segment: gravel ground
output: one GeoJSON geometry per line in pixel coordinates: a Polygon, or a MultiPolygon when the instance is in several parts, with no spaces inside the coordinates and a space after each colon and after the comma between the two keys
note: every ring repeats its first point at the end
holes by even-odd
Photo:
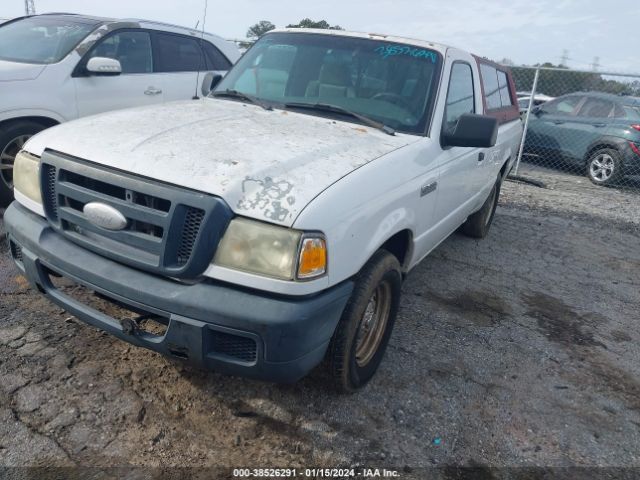
{"type": "Polygon", "coordinates": [[[640,223],[640,210],[639,206],[640,192],[640,181],[628,181],[625,187],[621,189],[600,187],[593,184],[584,174],[565,170],[547,168],[523,162],[520,167],[518,174],[526,179],[542,182],[546,188],[543,193],[535,189],[520,190],[504,204],[536,212],[543,212],[553,215],[559,215],[573,219],[579,218],[588,222],[597,221],[608,224],[615,223],[618,228],[623,230],[637,233],[640,223]]]}
{"type": "Polygon", "coordinates": [[[295,385],[279,386],[199,371],[114,339],[74,319],[28,288],[3,249],[0,261],[0,466],[80,466],[101,469],[117,466],[171,467],[176,466],[325,467],[345,465],[397,468],[402,478],[425,478],[427,473],[454,479],[457,466],[473,466],[492,479],[491,469],[505,467],[640,467],[640,293],[640,215],[637,192],[593,187],[583,178],[555,171],[522,171],[546,182],[547,189],[507,181],[491,235],[481,242],[453,234],[406,279],[399,318],[382,368],[367,389],[350,397],[331,394],[320,371],[295,385]]]}

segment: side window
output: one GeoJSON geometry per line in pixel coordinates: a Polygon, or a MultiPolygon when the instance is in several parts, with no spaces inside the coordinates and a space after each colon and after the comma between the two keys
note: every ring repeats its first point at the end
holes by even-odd
{"type": "Polygon", "coordinates": [[[481,64],[481,72],[482,80],[487,106],[487,110],[496,110],[502,108],[502,102],[499,83],[498,84],[497,69],[487,64],[481,64]]]}
{"type": "Polygon", "coordinates": [[[508,76],[506,72],[498,69],[490,65],[485,64],[481,64],[480,67],[484,92],[486,98],[487,108],[488,111],[496,110],[509,107],[514,106],[516,103],[511,94],[508,76]]]}
{"type": "Polygon", "coordinates": [[[202,50],[197,39],[176,35],[160,33],[156,33],[156,44],[155,42],[157,61],[155,72],[192,72],[205,69],[203,54],[202,50]]]}
{"type": "Polygon", "coordinates": [[[582,98],[583,97],[577,96],[570,96],[568,97],[558,98],[558,99],[545,103],[541,108],[542,112],[553,115],[566,116],[573,116],[576,109],[582,98]]]}
{"type": "Polygon", "coordinates": [[[500,90],[501,104],[503,108],[509,106],[514,105],[511,95],[507,74],[503,71],[497,70],[498,85],[500,90]]]}
{"type": "Polygon", "coordinates": [[[587,99],[581,108],[578,114],[579,117],[602,118],[608,118],[612,112],[614,108],[614,104],[610,101],[597,98],[587,98],[587,99]]]}
{"type": "Polygon", "coordinates": [[[204,48],[206,55],[208,64],[207,69],[212,70],[220,71],[224,71],[229,70],[231,66],[231,62],[213,45],[207,41],[203,41],[202,44],[204,48]]]}
{"type": "Polygon", "coordinates": [[[640,118],[640,107],[636,106],[624,106],[625,113],[625,117],[631,119],[635,120],[639,120],[640,118]]]}
{"type": "Polygon", "coordinates": [[[465,63],[453,63],[445,107],[445,116],[443,128],[444,132],[450,132],[454,130],[460,117],[466,113],[475,113],[473,76],[471,66],[465,63]]]}
{"type": "Polygon", "coordinates": [[[93,49],[88,58],[99,57],[105,57],[118,60],[121,64],[123,74],[130,74],[153,73],[153,62],[150,35],[146,32],[140,32],[128,31],[114,34],[108,37],[101,42],[93,49]]]}

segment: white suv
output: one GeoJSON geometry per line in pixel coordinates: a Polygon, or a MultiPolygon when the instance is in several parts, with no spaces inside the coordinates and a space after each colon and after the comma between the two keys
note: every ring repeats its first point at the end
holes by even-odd
{"type": "Polygon", "coordinates": [[[213,74],[226,72],[240,55],[236,45],[216,36],[185,28],[141,20],[117,20],[65,14],[49,14],[15,19],[0,26],[0,161],[0,207],[7,205],[12,198],[12,168],[15,155],[29,137],[46,128],[76,118],[122,108],[156,104],[176,100],[184,100],[207,93],[210,88],[213,74]]]}
{"type": "Polygon", "coordinates": [[[477,239],[488,235],[503,182],[516,157],[522,133],[514,87],[509,70],[460,50],[420,40],[364,34],[293,29],[266,34],[239,60],[207,99],[116,112],[77,121],[45,131],[29,141],[15,160],[15,201],[4,214],[13,259],[34,286],[77,317],[131,343],[219,371],[279,381],[296,381],[325,359],[337,387],[348,392],[362,387],[373,375],[381,361],[394,324],[404,276],[456,229],[477,239]],[[125,309],[115,310],[98,305],[59,284],[60,276],[125,309]]]}

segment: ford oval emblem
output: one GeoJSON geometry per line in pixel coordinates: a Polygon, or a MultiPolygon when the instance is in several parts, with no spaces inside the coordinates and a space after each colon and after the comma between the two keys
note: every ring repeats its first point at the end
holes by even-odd
{"type": "Polygon", "coordinates": [[[88,221],[97,226],[105,229],[114,231],[123,230],[127,225],[127,219],[120,211],[106,204],[98,202],[92,202],[85,205],[83,209],[83,212],[88,221]]]}

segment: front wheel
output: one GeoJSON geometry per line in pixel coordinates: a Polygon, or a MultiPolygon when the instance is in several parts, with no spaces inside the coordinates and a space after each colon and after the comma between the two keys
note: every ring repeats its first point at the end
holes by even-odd
{"type": "Polygon", "coordinates": [[[18,121],[8,124],[6,127],[0,127],[0,207],[5,207],[9,205],[13,199],[13,167],[16,155],[21,150],[28,139],[45,128],[41,124],[29,121],[18,121]]]}
{"type": "Polygon", "coordinates": [[[366,385],[376,372],[383,358],[396,319],[401,293],[402,278],[400,265],[396,257],[384,250],[380,250],[374,255],[357,276],[354,290],[334,334],[327,352],[327,363],[333,383],[340,392],[347,393],[354,392],[366,385]]]}

